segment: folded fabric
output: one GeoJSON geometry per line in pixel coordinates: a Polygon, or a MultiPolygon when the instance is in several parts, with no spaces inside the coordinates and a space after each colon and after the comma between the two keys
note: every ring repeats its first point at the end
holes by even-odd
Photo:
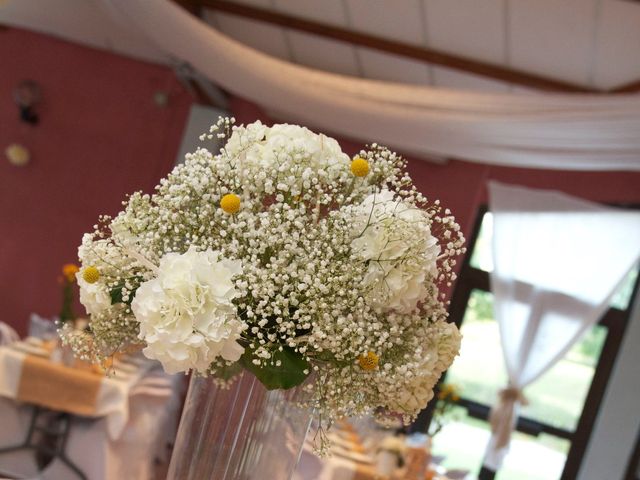
{"type": "Polygon", "coordinates": [[[20,338],[16,331],[7,324],[3,322],[0,322],[0,345],[7,345],[19,341],[20,338]]]}
{"type": "Polygon", "coordinates": [[[30,355],[26,355],[24,359],[17,394],[17,398],[22,401],[60,411],[82,415],[95,415],[97,394],[100,388],[103,375],[87,369],[75,369],[56,364],[46,359],[30,355]]]}

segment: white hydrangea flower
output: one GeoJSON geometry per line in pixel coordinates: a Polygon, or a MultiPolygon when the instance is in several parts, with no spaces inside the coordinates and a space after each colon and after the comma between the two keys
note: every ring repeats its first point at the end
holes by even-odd
{"type": "Polygon", "coordinates": [[[104,285],[100,282],[91,284],[85,281],[81,271],[76,273],[76,277],[79,288],[79,292],[80,301],[85,308],[88,314],[97,316],[104,312],[105,310],[111,306],[111,299],[104,285]]]}
{"type": "Polygon", "coordinates": [[[363,283],[371,288],[371,300],[379,307],[405,313],[413,311],[417,305],[427,294],[427,280],[437,274],[437,260],[440,250],[437,239],[431,235],[429,219],[425,212],[396,198],[393,192],[385,189],[367,197],[356,209],[357,220],[354,222],[356,238],[352,241],[352,247],[368,265],[368,270],[363,283]]]}
{"type": "Polygon", "coordinates": [[[169,253],[161,257],[157,277],[140,285],[131,306],[136,319],[140,324],[140,336],[148,345],[143,351],[147,357],[159,360],[167,372],[172,373],[193,369],[199,372],[206,372],[212,362],[220,356],[228,361],[237,361],[245,350],[236,342],[245,326],[237,319],[236,308],[231,301],[239,295],[232,278],[242,273],[241,262],[221,259],[218,252],[209,250],[200,253],[192,246],[185,254],[169,253]]]}
{"type": "Polygon", "coordinates": [[[264,140],[265,134],[269,129],[259,120],[246,126],[236,127],[231,136],[226,140],[225,148],[230,151],[238,151],[252,146],[256,143],[264,140]]]}
{"type": "Polygon", "coordinates": [[[444,372],[450,366],[454,359],[459,353],[461,345],[462,335],[455,324],[446,322],[437,322],[436,325],[439,332],[436,337],[438,357],[436,367],[440,372],[444,372]]]}
{"type": "Polygon", "coordinates": [[[330,167],[341,163],[348,164],[350,158],[344,153],[336,140],[322,134],[317,134],[304,127],[288,124],[275,124],[266,133],[265,147],[271,152],[279,152],[284,150],[304,152],[306,157],[311,160],[311,165],[315,167],[330,167]]]}
{"type": "Polygon", "coordinates": [[[236,128],[233,133],[229,138],[224,148],[225,156],[230,157],[239,156],[243,163],[243,170],[256,171],[263,169],[272,167],[265,154],[264,137],[268,130],[267,126],[263,125],[259,120],[249,125],[236,128]]]}
{"type": "Polygon", "coordinates": [[[411,382],[398,389],[395,395],[389,403],[389,407],[393,412],[404,413],[411,415],[415,415],[427,406],[428,402],[433,398],[434,394],[433,389],[439,377],[431,374],[414,377],[411,382]]]}
{"type": "Polygon", "coordinates": [[[125,221],[121,218],[116,218],[110,225],[110,229],[112,233],[113,238],[117,240],[121,245],[127,246],[136,244],[138,240],[136,236],[131,233],[131,231],[125,221]]]}
{"type": "Polygon", "coordinates": [[[443,321],[439,321],[429,327],[429,343],[425,350],[421,347],[417,348],[416,355],[419,360],[406,366],[408,374],[404,375],[404,385],[396,391],[390,399],[389,407],[393,410],[414,415],[424,408],[433,397],[433,388],[443,372],[447,370],[459,352],[461,339],[461,335],[455,324],[443,321]]]}

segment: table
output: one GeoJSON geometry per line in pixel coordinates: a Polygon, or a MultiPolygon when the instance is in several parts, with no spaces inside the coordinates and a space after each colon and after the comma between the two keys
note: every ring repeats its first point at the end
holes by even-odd
{"type": "MultiPolygon", "coordinates": [[[[108,377],[87,371],[78,374],[75,369],[51,362],[43,348],[35,348],[33,340],[0,348],[0,448],[19,443],[26,437],[34,417],[34,412],[52,410],[67,418],[68,430],[64,450],[69,462],[78,467],[82,475],[73,474],[61,455],[54,456],[54,461],[38,474],[39,479],[65,480],[84,477],[89,480],[146,479],[151,478],[154,458],[166,453],[166,445],[175,432],[180,405],[183,378],[164,374],[157,363],[138,356],[122,358],[114,363],[115,375],[108,377]],[[25,402],[25,372],[32,372],[46,371],[50,375],[42,380],[50,394],[32,398],[25,402]],[[70,388],[64,383],[70,379],[82,384],[85,380],[93,385],[93,394],[85,395],[90,389],[79,395],[82,400],[61,405],[60,399],[70,397],[56,394],[56,390],[70,388]]],[[[26,466],[32,475],[35,471],[32,452],[13,452],[0,457],[0,469],[24,472],[26,466]]]]}
{"type": "MultiPolygon", "coordinates": [[[[373,453],[368,449],[360,436],[348,421],[340,421],[327,433],[332,444],[329,457],[320,458],[313,453],[312,439],[313,435],[313,426],[304,447],[299,464],[292,480],[405,480],[407,472],[403,469],[399,469],[390,477],[379,473],[377,463],[373,453]]],[[[431,478],[435,480],[448,480],[447,476],[434,474],[431,478]]]]}
{"type": "MultiPolygon", "coordinates": [[[[114,373],[110,376],[75,369],[51,362],[48,358],[49,352],[43,348],[38,349],[35,342],[26,341],[0,347],[0,396],[22,401],[73,414],[97,418],[107,417],[107,427],[110,437],[115,440],[121,435],[128,419],[129,405],[129,394],[131,390],[147,372],[157,364],[140,356],[136,357],[132,356],[114,363],[114,373]],[[31,369],[41,369],[50,379],[46,389],[53,390],[50,395],[44,394],[36,398],[31,391],[26,398],[19,394],[24,391],[23,369],[27,363],[31,369]],[[94,402],[87,397],[84,402],[71,402],[58,399],[57,393],[69,392],[69,381],[75,381],[77,386],[93,381],[97,383],[94,402]]],[[[68,395],[61,397],[68,400],[68,395]]]]}

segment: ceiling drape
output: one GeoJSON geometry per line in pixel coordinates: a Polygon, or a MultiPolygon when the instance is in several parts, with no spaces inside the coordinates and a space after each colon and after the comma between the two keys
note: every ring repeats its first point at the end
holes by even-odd
{"type": "Polygon", "coordinates": [[[408,153],[468,160],[491,164],[525,167],[582,170],[640,170],[640,95],[528,94],[501,94],[455,90],[378,81],[339,75],[312,69],[277,59],[230,39],[168,0],[103,0],[106,10],[124,25],[143,33],[160,48],[179,61],[187,62],[225,89],[297,121],[327,132],[385,144],[408,153]]]}

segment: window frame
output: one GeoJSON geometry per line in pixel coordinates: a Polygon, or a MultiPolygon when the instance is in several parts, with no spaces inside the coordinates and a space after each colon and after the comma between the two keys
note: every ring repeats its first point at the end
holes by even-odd
{"type": "MultiPolygon", "coordinates": [[[[640,274],[634,284],[629,303],[625,311],[612,307],[608,309],[597,324],[607,327],[607,336],[601,351],[581,414],[574,432],[562,428],[558,428],[527,417],[519,416],[515,429],[520,432],[534,436],[544,433],[568,440],[571,444],[560,480],[569,480],[577,477],[608,383],[623,338],[627,327],[632,307],[636,300],[640,283],[640,274]]],[[[485,205],[478,210],[464,259],[453,292],[449,309],[449,320],[461,327],[471,294],[473,290],[491,291],[489,273],[471,266],[470,262],[475,248],[484,216],[488,209],[485,205]]],[[[466,398],[462,394],[459,404],[466,409],[469,416],[488,422],[490,407],[466,398]]],[[[412,430],[427,432],[436,402],[431,402],[418,418],[412,430]]],[[[487,480],[494,478],[496,473],[483,468],[480,474],[480,479],[487,480]]],[[[441,384],[446,382],[446,371],[436,387],[436,396],[441,384]]]]}
{"type": "Polygon", "coordinates": [[[640,428],[636,438],[636,442],[634,450],[630,458],[627,466],[627,470],[625,476],[625,480],[640,480],[640,428]]]}

